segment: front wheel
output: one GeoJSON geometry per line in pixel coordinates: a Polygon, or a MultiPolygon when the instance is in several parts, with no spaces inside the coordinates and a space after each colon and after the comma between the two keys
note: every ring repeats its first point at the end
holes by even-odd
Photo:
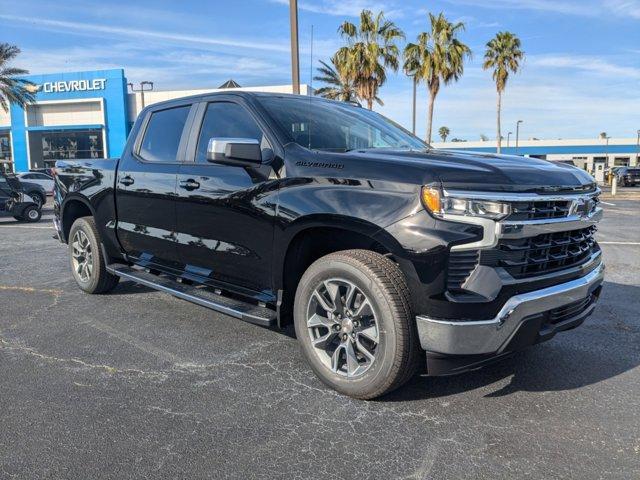
{"type": "Polygon", "coordinates": [[[301,278],[296,295],[294,307],[294,319],[296,334],[304,355],[314,371],[323,382],[341,393],[360,399],[373,399],[398,388],[414,375],[419,364],[420,350],[406,281],[397,264],[377,253],[364,250],[350,250],[331,254],[321,258],[311,265],[301,278]]]}
{"type": "Polygon", "coordinates": [[[20,217],[22,221],[33,223],[38,222],[41,218],[41,209],[34,205],[30,205],[25,209],[20,217]]]}
{"type": "Polygon", "coordinates": [[[83,217],[76,220],[71,227],[69,235],[69,255],[72,272],[77,284],[83,291],[93,294],[105,293],[113,289],[118,283],[120,277],[110,274],[106,269],[106,260],[100,247],[100,238],[93,217],[83,217]]]}

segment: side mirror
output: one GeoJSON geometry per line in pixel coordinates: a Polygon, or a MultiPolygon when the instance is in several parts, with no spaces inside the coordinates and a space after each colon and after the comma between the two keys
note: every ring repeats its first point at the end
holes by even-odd
{"type": "Polygon", "coordinates": [[[257,139],[245,138],[211,138],[208,143],[207,154],[207,160],[210,162],[232,165],[245,166],[248,164],[258,164],[262,163],[262,155],[260,143],[257,139]]]}

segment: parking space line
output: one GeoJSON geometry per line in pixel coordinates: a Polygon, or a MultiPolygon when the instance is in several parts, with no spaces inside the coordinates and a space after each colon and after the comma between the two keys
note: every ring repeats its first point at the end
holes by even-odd
{"type": "Polygon", "coordinates": [[[14,225],[4,225],[0,224],[0,231],[5,228],[17,228],[38,229],[52,229],[55,227],[49,226],[34,226],[14,225]]]}

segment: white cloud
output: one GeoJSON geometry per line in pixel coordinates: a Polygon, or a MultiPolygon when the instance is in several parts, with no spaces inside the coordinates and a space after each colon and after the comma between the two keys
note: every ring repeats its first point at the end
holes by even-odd
{"type": "Polygon", "coordinates": [[[93,23],[56,20],[36,17],[28,17],[4,14],[0,14],[0,20],[23,23],[33,28],[54,30],[59,33],[63,29],[66,33],[73,32],[96,37],[105,35],[121,39],[123,37],[167,41],[185,44],[193,44],[252,49],[280,52],[289,52],[289,44],[285,42],[278,43],[256,40],[252,41],[241,39],[182,34],[163,31],[148,30],[126,27],[116,27],[93,23]]]}
{"type": "Polygon", "coordinates": [[[631,17],[636,19],[640,19],[640,1],[636,0],[605,0],[605,6],[610,9],[615,13],[621,16],[626,16],[631,17]]]}
{"type": "MultiPolygon", "coordinates": [[[[391,3],[372,0],[312,0],[308,1],[302,1],[298,3],[298,8],[305,11],[335,16],[348,16],[357,17],[364,8],[375,12],[383,11],[388,18],[397,18],[403,16],[403,11],[391,3]]],[[[271,0],[272,2],[289,6],[289,0],[271,0]]]]}
{"type": "Polygon", "coordinates": [[[506,9],[529,10],[566,14],[588,16],[597,16],[602,9],[600,2],[595,2],[592,0],[571,1],[567,0],[483,0],[479,2],[474,0],[445,0],[449,3],[457,5],[489,8],[502,10],[506,9]]]}
{"type": "Polygon", "coordinates": [[[558,68],[586,72],[611,79],[617,79],[621,78],[632,79],[640,79],[640,68],[619,65],[606,60],[600,57],[594,56],[553,55],[552,55],[528,56],[528,63],[532,66],[542,68],[558,68]]]}

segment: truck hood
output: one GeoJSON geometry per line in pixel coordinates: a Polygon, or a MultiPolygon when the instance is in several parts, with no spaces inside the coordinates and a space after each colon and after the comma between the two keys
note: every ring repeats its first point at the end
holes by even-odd
{"type": "Polygon", "coordinates": [[[551,193],[555,192],[588,191],[596,188],[595,181],[587,172],[567,164],[526,157],[431,149],[426,151],[415,151],[375,149],[353,151],[343,154],[324,153],[306,155],[304,160],[295,162],[295,167],[314,170],[314,175],[391,181],[414,184],[441,183],[445,188],[471,190],[551,193]]]}
{"type": "Polygon", "coordinates": [[[595,181],[587,172],[567,164],[526,157],[442,150],[430,150],[426,152],[396,151],[377,151],[369,150],[358,155],[381,161],[389,160],[398,167],[417,164],[437,177],[445,188],[474,189],[496,191],[529,191],[550,192],[595,189],[595,181]]]}

